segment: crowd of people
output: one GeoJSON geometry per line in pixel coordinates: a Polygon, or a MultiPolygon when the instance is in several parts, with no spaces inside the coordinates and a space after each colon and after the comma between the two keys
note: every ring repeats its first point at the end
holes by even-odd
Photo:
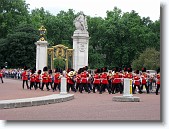
{"type": "Polygon", "coordinates": [[[7,78],[9,77],[17,79],[22,79],[23,81],[22,87],[24,90],[25,86],[25,82],[28,90],[34,88],[36,91],[38,88],[43,91],[45,86],[48,91],[51,90],[54,92],[58,90],[60,91],[60,87],[61,87],[60,83],[63,76],[67,78],[67,92],[70,92],[70,90],[74,92],[86,92],[90,93],[91,92],[95,93],[97,92],[101,94],[105,92],[107,92],[110,94],[114,94],[120,92],[121,95],[123,93],[124,85],[123,86],[124,82],[123,83],[124,78],[128,78],[132,79],[132,93],[134,94],[138,93],[142,94],[144,89],[146,89],[146,93],[151,93],[153,84],[156,88],[156,94],[157,96],[159,91],[160,85],[160,69],[158,69],[156,74],[151,74],[145,70],[147,69],[143,67],[141,71],[137,70],[133,71],[131,67],[122,69],[116,66],[113,70],[109,70],[105,67],[98,69],[94,70],[94,74],[91,70],[89,70],[87,66],[80,68],[77,72],[73,69],[68,69],[67,71],[63,71],[63,70],[59,68],[55,68],[54,70],[49,69],[46,67],[43,68],[43,71],[39,70],[35,72],[35,69],[28,69],[25,65],[24,69],[18,69],[8,70],[2,69],[0,72],[0,77],[3,84],[3,79],[1,78],[5,77],[7,78]]]}

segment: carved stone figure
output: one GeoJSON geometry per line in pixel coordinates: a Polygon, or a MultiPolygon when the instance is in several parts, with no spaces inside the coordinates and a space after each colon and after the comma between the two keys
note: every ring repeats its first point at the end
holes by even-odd
{"type": "Polygon", "coordinates": [[[74,24],[76,28],[76,30],[87,31],[88,28],[87,23],[87,19],[85,15],[84,15],[82,11],[81,11],[79,16],[75,18],[74,23],[74,24]]]}

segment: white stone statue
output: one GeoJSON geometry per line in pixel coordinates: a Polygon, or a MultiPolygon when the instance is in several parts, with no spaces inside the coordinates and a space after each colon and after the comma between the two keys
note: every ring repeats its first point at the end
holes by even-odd
{"type": "Polygon", "coordinates": [[[74,21],[74,24],[76,28],[76,30],[87,31],[88,27],[87,24],[87,19],[85,15],[84,15],[82,11],[81,11],[79,16],[76,17],[74,21]]]}

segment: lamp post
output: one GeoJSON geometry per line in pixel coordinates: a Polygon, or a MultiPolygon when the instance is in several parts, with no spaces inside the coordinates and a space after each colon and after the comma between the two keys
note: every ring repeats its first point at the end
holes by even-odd
{"type": "Polygon", "coordinates": [[[40,38],[39,41],[45,41],[45,38],[44,37],[46,33],[46,28],[42,25],[39,30],[40,34],[40,38]]]}

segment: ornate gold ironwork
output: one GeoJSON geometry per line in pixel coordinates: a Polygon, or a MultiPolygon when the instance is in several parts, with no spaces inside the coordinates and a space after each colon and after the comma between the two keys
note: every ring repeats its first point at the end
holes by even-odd
{"type": "Polygon", "coordinates": [[[48,48],[48,55],[51,55],[51,69],[55,68],[54,67],[54,59],[59,58],[63,58],[64,59],[66,64],[66,68],[64,69],[68,69],[68,63],[69,57],[72,57],[73,59],[73,49],[67,49],[69,48],[61,44],[59,44],[55,46],[52,46],[52,48],[48,48]]]}
{"type": "Polygon", "coordinates": [[[40,34],[40,38],[39,41],[45,41],[45,38],[44,37],[46,33],[46,28],[42,25],[39,29],[40,34]]]}

